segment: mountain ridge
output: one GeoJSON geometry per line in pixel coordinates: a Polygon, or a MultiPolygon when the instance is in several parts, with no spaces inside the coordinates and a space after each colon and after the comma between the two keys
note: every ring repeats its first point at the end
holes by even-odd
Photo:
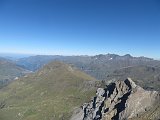
{"type": "Polygon", "coordinates": [[[96,96],[88,103],[84,103],[80,109],[76,112],[72,116],[71,120],[114,120],[137,119],[141,118],[156,120],[160,119],[160,110],[158,107],[160,104],[159,99],[160,101],[160,93],[159,93],[155,91],[146,91],[142,88],[138,86],[129,78],[125,79],[127,80],[121,81],[117,81],[108,85],[106,88],[98,88],[96,94],[96,96]],[[151,113],[149,112],[153,110],[154,110],[154,116],[153,114],[148,116],[148,118],[144,117],[146,116],[146,112],[151,113]]]}
{"type": "Polygon", "coordinates": [[[0,119],[5,120],[21,119],[26,120],[40,120],[38,119],[49,120],[54,119],[58,120],[65,119],[69,119],[74,108],[77,106],[77,107],[85,101],[88,101],[91,97],[96,89],[94,83],[95,79],[92,77],[75,68],[72,68],[71,66],[61,62],[54,61],[46,65],[41,69],[38,71],[34,73],[28,74],[27,76],[19,78],[19,79],[14,81],[10,84],[4,88],[3,87],[0,91],[0,101],[1,105],[0,114],[0,119]]]}
{"type": "MultiPolygon", "coordinates": [[[[27,68],[31,66],[31,69],[34,69],[38,70],[46,64],[50,62],[55,60],[64,62],[73,66],[74,66],[79,69],[93,77],[99,80],[108,81],[116,79],[116,80],[121,79],[125,79],[126,77],[130,77],[136,80],[136,84],[137,84],[149,90],[158,90],[159,92],[160,85],[155,83],[160,79],[160,69],[156,69],[160,67],[160,61],[145,57],[134,57],[129,54],[124,55],[122,56],[115,54],[99,54],[101,55],[91,56],[57,56],[59,55],[53,56],[33,56],[28,58],[24,58],[22,61],[23,66],[27,65],[26,66],[25,68],[27,68]],[[152,68],[155,69],[155,72],[152,72],[152,68]],[[141,73],[143,74],[141,76],[140,72],[141,73]],[[124,71],[128,70],[128,72],[124,71]],[[149,71],[146,70],[149,69],[149,71]]],[[[19,66],[21,62],[21,58],[20,61],[16,61],[19,66]]]]}
{"type": "Polygon", "coordinates": [[[14,80],[14,79],[24,75],[30,71],[26,70],[23,68],[17,65],[12,61],[4,58],[0,58],[0,88],[1,88],[7,85],[10,81],[14,80]]]}

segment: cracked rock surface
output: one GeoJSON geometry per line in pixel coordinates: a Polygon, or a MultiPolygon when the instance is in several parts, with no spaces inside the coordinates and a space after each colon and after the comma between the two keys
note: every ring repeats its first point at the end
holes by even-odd
{"type": "MultiPolygon", "coordinates": [[[[96,92],[96,96],[88,103],[83,104],[82,107],[75,112],[72,117],[71,120],[127,120],[133,118],[135,118],[143,114],[154,106],[158,101],[159,103],[160,95],[158,92],[154,91],[146,91],[142,88],[138,86],[129,78],[125,79],[127,80],[121,81],[117,81],[114,83],[109,84],[106,88],[98,88],[96,92]]],[[[159,113],[156,117],[158,120],[159,115],[159,113]]]]}

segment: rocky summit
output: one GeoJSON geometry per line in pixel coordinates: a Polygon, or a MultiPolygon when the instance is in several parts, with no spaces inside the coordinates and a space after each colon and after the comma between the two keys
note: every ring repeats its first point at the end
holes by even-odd
{"type": "Polygon", "coordinates": [[[122,120],[137,119],[141,118],[144,120],[150,120],[148,119],[156,120],[160,119],[159,104],[160,95],[158,92],[154,91],[147,91],[142,88],[138,86],[129,78],[125,79],[127,80],[121,81],[117,81],[108,85],[106,88],[98,88],[96,92],[96,96],[88,103],[83,104],[80,109],[75,110],[71,120],[122,120]]]}

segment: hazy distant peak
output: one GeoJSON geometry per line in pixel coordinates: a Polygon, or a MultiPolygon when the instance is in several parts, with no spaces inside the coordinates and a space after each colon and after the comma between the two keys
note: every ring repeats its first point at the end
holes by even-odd
{"type": "Polygon", "coordinates": [[[124,57],[128,57],[131,58],[134,57],[129,54],[125,54],[124,57]]]}

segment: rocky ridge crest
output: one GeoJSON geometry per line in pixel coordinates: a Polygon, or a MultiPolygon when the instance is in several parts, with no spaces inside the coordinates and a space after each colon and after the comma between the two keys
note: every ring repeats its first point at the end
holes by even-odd
{"type": "MultiPolygon", "coordinates": [[[[88,103],[83,104],[81,107],[81,109],[77,109],[74,113],[71,119],[72,120],[127,120],[129,119],[138,117],[145,113],[147,111],[151,109],[156,104],[160,104],[156,102],[158,101],[159,103],[160,95],[158,92],[154,91],[146,91],[142,88],[138,86],[129,78],[125,79],[127,80],[121,81],[117,81],[114,83],[109,84],[106,88],[98,88],[96,92],[96,96],[88,103]]],[[[155,118],[155,119],[160,116],[159,114],[156,114],[153,119],[155,118]]]]}

